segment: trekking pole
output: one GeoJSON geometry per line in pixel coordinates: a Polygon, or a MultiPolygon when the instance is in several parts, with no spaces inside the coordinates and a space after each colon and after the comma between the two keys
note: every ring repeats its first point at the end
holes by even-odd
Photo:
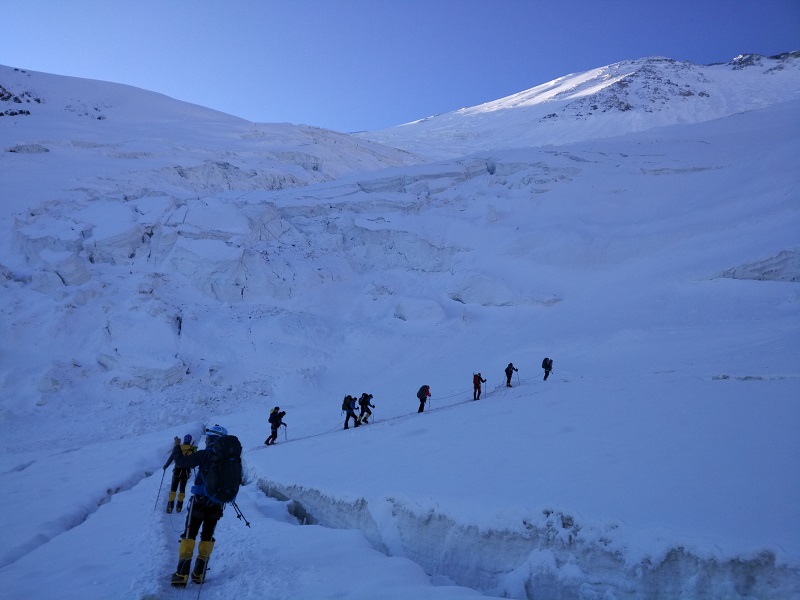
{"type": "Polygon", "coordinates": [[[167,469],[163,469],[162,476],[161,484],[160,484],[156,500],[153,511],[157,508],[159,497],[160,499],[160,492],[162,488],[165,474],[167,469]]]}
{"type": "Polygon", "coordinates": [[[198,589],[197,600],[199,600],[200,596],[203,586],[205,580],[205,576],[208,569],[208,559],[204,561],[202,576],[202,578],[198,587],[198,589]]]}
{"type": "Polygon", "coordinates": [[[237,516],[237,519],[242,519],[248,528],[250,527],[250,524],[244,516],[235,501],[230,503],[233,506],[237,516]]]}
{"type": "Polygon", "coordinates": [[[284,428],[285,440],[286,442],[288,439],[288,433],[287,435],[288,428],[286,424],[285,423],[283,424],[284,428]]]}
{"type": "Polygon", "coordinates": [[[520,382],[518,370],[516,372],[517,376],[518,384],[519,386],[520,382]]]}
{"type": "MultiPolygon", "coordinates": [[[[210,557],[209,555],[204,562],[203,567],[202,577],[198,588],[197,600],[199,600],[200,596],[203,586],[208,568],[208,564],[210,557]]],[[[212,536],[212,541],[214,539],[212,536]]],[[[188,529],[188,523],[187,526],[188,529]]],[[[202,543],[202,537],[201,540],[202,543]]],[[[199,556],[199,550],[198,553],[199,556]]]]}

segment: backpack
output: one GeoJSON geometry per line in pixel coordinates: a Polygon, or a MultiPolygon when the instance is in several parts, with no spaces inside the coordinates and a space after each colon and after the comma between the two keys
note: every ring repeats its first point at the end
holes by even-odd
{"type": "Polygon", "coordinates": [[[345,396],[343,400],[341,410],[346,411],[350,410],[350,398],[352,398],[348,395],[349,396],[345,396]]]}
{"type": "Polygon", "coordinates": [[[551,370],[552,368],[552,360],[546,357],[543,360],[542,364],[542,368],[547,370],[551,370]]]}
{"type": "Polygon", "coordinates": [[[204,490],[203,495],[216,504],[223,504],[235,501],[242,480],[241,443],[235,435],[224,435],[219,437],[208,447],[209,457],[201,468],[204,490]]]}
{"type": "Polygon", "coordinates": [[[419,390],[417,394],[417,398],[421,401],[426,400],[427,398],[429,386],[425,385],[423,385],[419,390]]]}
{"type": "Polygon", "coordinates": [[[184,456],[187,456],[193,454],[197,449],[197,447],[190,444],[181,444],[180,447],[181,451],[184,456]]]}

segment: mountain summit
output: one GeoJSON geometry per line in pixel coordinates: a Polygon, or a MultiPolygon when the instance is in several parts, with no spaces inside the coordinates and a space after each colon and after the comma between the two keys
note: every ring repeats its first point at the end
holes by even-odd
{"type": "Polygon", "coordinates": [[[613,136],[673,124],[697,123],[800,98],[800,51],[768,57],[752,54],[743,54],[726,63],[702,65],[660,57],[654,57],[625,61],[581,73],[572,74],[498,100],[382,130],[360,133],[359,137],[439,158],[450,158],[479,151],[558,144],[613,136]]]}

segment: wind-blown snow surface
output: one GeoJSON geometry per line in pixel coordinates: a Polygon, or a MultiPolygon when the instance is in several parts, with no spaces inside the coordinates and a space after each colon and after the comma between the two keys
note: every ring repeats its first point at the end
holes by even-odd
{"type": "MultiPolygon", "coordinates": [[[[229,509],[220,523],[203,598],[455,598],[483,595],[519,598],[785,598],[800,596],[800,435],[800,333],[798,276],[800,102],[792,101],[724,119],[542,149],[491,152],[443,162],[353,174],[295,189],[226,188],[224,173],[212,169],[196,179],[205,189],[155,185],[154,164],[169,170],[170,157],[142,158],[127,169],[111,168],[106,153],[88,155],[49,130],[55,119],[26,115],[0,119],[0,171],[11,192],[4,191],[0,368],[2,420],[0,586],[12,598],[50,598],[56,588],[82,598],[163,598],[181,595],[169,588],[183,515],[163,513],[169,471],[161,489],[161,471],[174,435],[199,434],[204,424],[220,422],[244,442],[247,478],[239,498],[249,529],[229,509]],[[366,391],[374,394],[375,420],[364,427],[341,432],[340,398],[366,391]],[[287,411],[287,426],[275,448],[263,448],[268,410],[277,404],[287,411]],[[432,411],[419,415],[414,394],[423,382],[432,386],[432,411]],[[489,379],[480,402],[471,401],[472,372],[489,379]],[[545,383],[539,365],[545,354],[555,359],[555,371],[545,383]],[[510,360],[520,369],[509,390],[501,373],[510,360]]],[[[128,130],[130,144],[158,148],[157,135],[143,123],[128,130]]],[[[310,148],[336,162],[338,138],[323,136],[310,148]]],[[[183,146],[205,148],[206,131],[184,128],[183,146]]],[[[226,152],[238,157],[241,139],[231,134],[226,152]]],[[[73,137],[103,136],[92,124],[73,137]]],[[[184,168],[183,153],[166,151],[184,168]]]]}
{"type": "Polygon", "coordinates": [[[701,65],[660,57],[624,61],[585,72],[568,75],[502,99],[378,131],[358,133],[359,137],[440,158],[450,158],[471,153],[504,148],[540,146],[609,137],[666,125],[701,122],[767,106],[782,101],[800,98],[800,51],[769,57],[751,54],[741,55],[725,64],[701,65]]]}

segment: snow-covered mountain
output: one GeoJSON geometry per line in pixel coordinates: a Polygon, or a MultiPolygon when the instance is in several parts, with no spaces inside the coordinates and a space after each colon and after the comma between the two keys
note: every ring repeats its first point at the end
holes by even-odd
{"type": "Polygon", "coordinates": [[[47,169],[58,176],[44,178],[35,173],[39,163],[32,163],[33,171],[25,170],[29,162],[22,156],[4,172],[3,185],[7,193],[6,208],[11,202],[16,211],[28,201],[23,196],[47,197],[68,192],[79,197],[89,194],[98,197],[124,197],[166,194],[178,197],[189,197],[227,190],[282,189],[330,180],[351,172],[414,164],[420,161],[403,152],[321,128],[283,124],[258,124],[129,86],[47,74],[0,66],[0,124],[4,151],[18,155],[47,153],[47,169]]]}
{"type": "Polygon", "coordinates": [[[751,54],[741,55],[725,64],[701,65],[661,57],[624,61],[582,73],[571,74],[502,99],[378,131],[359,133],[358,137],[420,153],[446,158],[487,150],[560,144],[619,135],[672,124],[697,123],[800,98],[800,51],[769,57],[751,54]]]}
{"type": "Polygon", "coordinates": [[[551,102],[542,103],[546,86],[511,105],[418,122],[453,121],[409,152],[315,127],[256,124],[129,87],[2,68],[0,72],[0,311],[0,487],[2,491],[0,586],[10,598],[46,598],[65,586],[80,598],[178,598],[168,585],[184,516],[163,513],[167,481],[158,477],[175,435],[200,435],[205,424],[221,423],[243,440],[248,473],[238,500],[252,528],[225,513],[201,597],[208,598],[582,598],[790,598],[800,596],[800,438],[800,290],[800,181],[795,164],[800,148],[796,54],[700,68],[658,59],[605,68],[619,76],[603,98],[624,98],[632,108],[578,116],[600,72],[550,86],[551,102]],[[342,431],[341,397],[372,392],[376,416],[368,426],[342,431]],[[462,133],[497,140],[487,153],[452,139],[452,158],[427,163],[419,157],[445,154],[448,128],[460,120],[462,133]],[[546,106],[544,126],[574,143],[543,146],[517,127],[546,106]],[[286,409],[288,426],[273,449],[262,447],[270,407],[286,409]],[[431,406],[418,415],[415,393],[422,383],[432,386],[431,406]],[[480,402],[472,401],[472,374],[480,371],[487,380],[480,402]],[[714,116],[686,105],[711,99],[726,110],[714,116]],[[542,381],[542,357],[555,358],[554,373],[542,381]],[[502,371],[511,360],[518,369],[509,388],[502,371]],[[694,96],[666,93],[689,85],[694,96]],[[647,64],[657,73],[646,88],[647,64]]]}

